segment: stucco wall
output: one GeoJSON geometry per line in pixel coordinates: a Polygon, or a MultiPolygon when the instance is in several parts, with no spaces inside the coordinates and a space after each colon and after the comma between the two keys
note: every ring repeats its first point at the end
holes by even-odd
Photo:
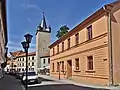
{"type": "Polygon", "coordinates": [[[40,58],[42,56],[49,56],[49,47],[48,47],[50,44],[50,33],[46,32],[41,32],[41,31],[37,33],[36,38],[36,60],[37,68],[41,68],[42,64],[40,58]]]}
{"type": "Polygon", "coordinates": [[[118,3],[114,8],[113,6],[112,12],[114,12],[112,15],[112,39],[113,37],[112,41],[113,45],[112,43],[113,48],[112,46],[113,50],[113,72],[114,78],[113,76],[114,84],[116,84],[120,83],[120,54],[119,56],[120,52],[120,38],[119,40],[120,36],[120,3],[118,3]]]}
{"type": "MultiPolygon", "coordinates": [[[[68,37],[65,41],[64,39],[64,51],[57,54],[57,44],[54,48],[55,48],[55,55],[53,55],[53,48],[51,48],[50,51],[51,58],[50,56],[51,62],[51,68],[50,73],[51,71],[51,76],[58,78],[59,74],[60,73],[56,71],[57,69],[57,62],[64,61],[65,65],[64,63],[65,70],[67,73],[67,60],[72,60],[72,79],[81,82],[86,83],[92,84],[91,83],[91,79],[93,82],[93,84],[99,84],[104,85],[108,84],[109,76],[109,67],[108,62],[109,64],[108,55],[108,43],[107,26],[107,18],[106,16],[102,16],[102,17],[91,23],[90,23],[84,28],[78,32],[75,33],[79,33],[79,45],[75,46],[75,34],[71,36],[70,35],[71,42],[70,46],[71,48],[67,50],[67,41],[68,37]],[[93,70],[91,71],[95,71],[93,73],[85,72],[89,70],[87,70],[87,56],[91,56],[89,55],[93,55],[93,70]],[[88,25],[92,25],[92,29],[93,39],[89,41],[87,38],[87,29],[86,29],[88,25]],[[79,60],[80,65],[80,69],[76,71],[75,68],[75,58],[79,58],[80,62],[79,60]],[[54,63],[55,70],[53,73],[52,68],[52,63],[54,63]],[[84,79],[84,82],[83,81],[84,79]]],[[[67,78],[67,74],[65,75],[64,76],[62,71],[61,74],[61,78],[67,78]]],[[[59,44],[60,50],[61,52],[61,44],[63,41],[59,44]]],[[[60,67],[62,68],[61,65],[60,67]]]]}

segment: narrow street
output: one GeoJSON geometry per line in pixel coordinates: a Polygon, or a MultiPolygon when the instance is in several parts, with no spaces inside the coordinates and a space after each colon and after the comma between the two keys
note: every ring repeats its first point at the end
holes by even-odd
{"type": "MultiPolygon", "coordinates": [[[[29,87],[29,90],[100,90],[100,89],[96,89],[84,87],[77,86],[69,84],[51,84],[53,85],[49,85],[35,86],[36,87],[32,86],[34,87],[29,87]]],[[[103,89],[101,89],[101,90],[102,90],[103,89]]]]}
{"type": "Polygon", "coordinates": [[[18,80],[14,77],[9,75],[5,75],[3,79],[0,79],[0,90],[23,90],[23,87],[19,80],[18,80]]]}

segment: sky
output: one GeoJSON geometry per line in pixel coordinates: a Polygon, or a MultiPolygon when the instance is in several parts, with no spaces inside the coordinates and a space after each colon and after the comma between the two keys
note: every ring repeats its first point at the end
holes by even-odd
{"type": "Polygon", "coordinates": [[[61,26],[66,25],[70,28],[70,31],[73,28],[88,17],[90,15],[103,6],[111,2],[116,1],[114,0],[7,0],[7,20],[8,38],[8,44],[9,52],[11,52],[19,50],[23,50],[22,45],[21,47],[21,42],[24,41],[24,35],[27,33],[29,33],[33,35],[32,43],[30,44],[30,48],[29,50],[30,52],[35,51],[36,45],[36,37],[35,32],[36,34],[37,27],[41,22],[42,17],[42,13],[44,12],[46,19],[47,25],[51,25],[52,30],[51,35],[51,43],[55,42],[57,40],[56,36],[56,32],[58,31],[61,26]]]}

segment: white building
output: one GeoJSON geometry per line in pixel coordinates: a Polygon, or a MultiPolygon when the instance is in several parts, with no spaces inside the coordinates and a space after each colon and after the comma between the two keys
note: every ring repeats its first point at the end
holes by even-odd
{"type": "MultiPolygon", "coordinates": [[[[16,57],[16,61],[17,67],[16,66],[17,70],[17,71],[21,72],[26,71],[26,55],[27,54],[23,53],[21,54],[16,57]]],[[[29,53],[28,54],[28,71],[35,71],[35,67],[36,57],[36,52],[31,52],[29,53]]]]}

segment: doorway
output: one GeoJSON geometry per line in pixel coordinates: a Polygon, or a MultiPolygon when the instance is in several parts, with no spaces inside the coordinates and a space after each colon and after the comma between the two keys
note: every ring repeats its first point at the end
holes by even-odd
{"type": "Polygon", "coordinates": [[[72,60],[68,60],[67,63],[67,77],[69,80],[72,76],[72,60]]]}

